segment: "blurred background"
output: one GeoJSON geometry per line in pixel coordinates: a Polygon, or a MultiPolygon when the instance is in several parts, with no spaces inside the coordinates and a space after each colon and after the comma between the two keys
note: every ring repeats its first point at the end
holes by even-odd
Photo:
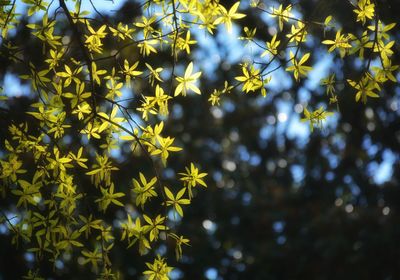
{"type": "MultiPolygon", "coordinates": [[[[276,20],[250,7],[246,0],[240,7],[248,16],[237,21],[230,35],[224,28],[216,29],[214,37],[194,28],[192,34],[199,44],[193,47],[190,57],[181,56],[177,70],[181,72],[191,60],[203,73],[200,86],[203,94],[174,99],[170,108],[170,117],[165,120],[165,133],[174,137],[184,151],[171,158],[162,176],[166,182],[177,180],[175,170],[181,170],[189,162],[196,162],[201,170],[210,174],[207,178],[208,189],[197,192],[191,206],[187,208],[184,219],[175,226],[177,231],[191,239],[191,247],[185,247],[182,262],[171,264],[177,268],[171,275],[172,279],[373,279],[400,280],[400,162],[400,88],[398,83],[387,83],[380,94],[381,98],[369,100],[366,105],[354,101],[355,92],[348,87],[338,86],[339,111],[322,128],[311,133],[307,124],[300,122],[304,106],[316,108],[322,105],[335,112],[336,106],[329,105],[325,89],[319,85],[320,79],[335,71],[337,78],[356,77],[363,71],[361,62],[353,56],[341,60],[320,43],[324,39],[322,29],[309,30],[310,36],[302,50],[312,53],[313,71],[299,83],[281,69],[274,72],[265,98],[257,94],[245,94],[237,90],[221,97],[221,106],[212,106],[208,100],[213,89],[222,87],[225,80],[231,81],[242,72],[238,62],[252,61],[262,53],[257,46],[237,40],[245,26],[257,28],[256,38],[263,46],[277,30],[276,20]]],[[[11,115],[0,115],[0,141],[2,151],[10,119],[19,122],[27,120],[23,113],[33,101],[29,85],[20,81],[18,77],[24,70],[5,57],[0,56],[0,83],[10,100],[11,115]]],[[[359,33],[360,24],[355,24],[355,16],[348,1],[293,1],[295,15],[308,20],[323,21],[327,15],[332,15],[345,32],[359,33]]],[[[19,279],[34,263],[34,256],[23,248],[16,249],[10,245],[11,237],[5,225],[0,224],[0,279],[19,279]]],[[[96,1],[97,8],[109,22],[129,24],[141,16],[140,1],[96,1]]],[[[120,170],[116,174],[118,184],[129,187],[131,178],[147,168],[151,174],[151,167],[145,159],[128,157],[129,145],[125,142],[112,151],[113,160],[119,163],[120,170]]],[[[126,250],[125,244],[117,244],[112,254],[113,264],[125,279],[137,279],[144,267],[136,249],[126,250]]],[[[47,279],[93,279],[89,268],[67,259],[56,264],[62,275],[43,264],[41,270],[47,279]]],[[[379,1],[378,11],[380,19],[385,23],[397,22],[391,34],[396,41],[392,58],[393,64],[399,64],[399,1],[379,1]]],[[[14,43],[25,46],[24,56],[34,61],[38,67],[45,64],[41,47],[23,25],[10,37],[14,43]]],[[[137,80],[132,89],[124,88],[124,98],[135,97],[125,105],[135,108],[140,104],[140,93],[149,91],[147,82],[137,80]]],[[[152,65],[167,68],[171,67],[170,50],[166,50],[155,60],[151,57],[146,60],[152,65]]],[[[78,147],[81,143],[81,136],[72,134],[63,142],[64,147],[78,147]]],[[[137,48],[133,46],[123,51],[133,61],[142,59],[137,48]]],[[[17,11],[23,15],[25,24],[39,19],[27,17],[24,4],[17,0],[17,11]]],[[[289,5],[290,1],[265,1],[266,8],[289,5]]],[[[1,200],[1,208],[11,212],[15,201],[1,200]]],[[[104,50],[109,53],[118,46],[118,42],[107,41],[104,50]]],[[[110,221],[125,217],[117,210],[107,214],[110,221]]],[[[173,250],[166,251],[165,244],[157,250],[173,259],[173,250]]],[[[57,28],[67,33],[69,23],[61,21],[57,28]]],[[[102,61],[101,69],[110,68],[115,61],[102,61]]],[[[83,1],[85,9],[93,11],[89,1],[83,1]]],[[[235,2],[219,1],[229,8],[235,2]]],[[[105,19],[93,14],[100,22],[105,19]]],[[[330,39],[336,32],[327,33],[330,39]]]]}

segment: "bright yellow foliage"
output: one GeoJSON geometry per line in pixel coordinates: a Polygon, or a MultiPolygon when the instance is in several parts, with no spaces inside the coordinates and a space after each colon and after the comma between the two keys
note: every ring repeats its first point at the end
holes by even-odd
{"type": "MultiPolygon", "coordinates": [[[[19,1],[5,1],[0,10],[1,41],[8,59],[24,72],[20,77],[31,85],[31,108],[23,113],[27,120],[20,123],[10,123],[4,144],[4,152],[0,156],[0,193],[3,199],[15,200],[15,222],[5,221],[11,234],[12,243],[34,253],[37,259],[44,257],[54,263],[66,255],[83,265],[89,264],[99,279],[119,279],[109,256],[117,243],[122,242],[129,248],[136,244],[139,255],[154,254],[160,242],[174,242],[176,258],[182,258],[182,245],[188,245],[190,240],[176,233],[175,220],[169,218],[168,211],[176,212],[182,218],[185,209],[195,197],[196,186],[207,187],[206,173],[190,162],[183,172],[178,173],[179,178],[164,185],[163,171],[182,149],[180,135],[166,135],[164,127],[170,125],[169,111],[176,98],[189,98],[188,93],[209,94],[206,98],[214,107],[223,103],[226,94],[247,93],[254,92],[268,98],[267,89],[275,71],[286,71],[291,82],[301,82],[301,78],[308,78],[318,58],[309,51],[310,34],[320,31],[324,38],[321,43],[328,46],[329,55],[341,60],[353,55],[363,63],[362,76],[343,77],[332,73],[320,81],[327,94],[327,103],[338,105],[341,93],[337,85],[346,86],[345,94],[355,91],[355,101],[365,104],[380,96],[380,90],[385,83],[396,82],[399,66],[392,61],[396,50],[396,40],[390,36],[396,24],[379,21],[375,0],[358,0],[354,5],[354,23],[362,27],[360,34],[348,33],[347,28],[336,25],[332,15],[323,15],[324,23],[296,17],[296,6],[289,5],[269,6],[257,0],[252,0],[249,7],[277,20],[277,24],[268,28],[271,38],[269,42],[257,43],[258,26],[245,26],[241,37],[262,62],[247,57],[231,68],[234,79],[208,93],[202,91],[201,72],[194,69],[206,69],[191,56],[200,40],[198,29],[211,36],[220,25],[231,32],[237,20],[245,18],[247,14],[240,12],[241,2],[237,1],[224,6],[221,1],[209,0],[143,1],[140,17],[129,23],[95,19],[97,13],[83,10],[82,1],[70,0],[49,1],[23,0],[30,18],[26,26],[30,31],[35,44],[40,45],[45,58],[41,66],[35,65],[35,60],[21,55],[21,45],[10,39],[13,31],[22,29],[27,19],[15,13],[19,1]],[[133,186],[119,184],[118,171],[125,168],[114,156],[126,143],[137,169],[129,180],[133,186]],[[126,100],[139,101],[132,107],[125,105],[126,100]],[[69,135],[74,135],[74,141],[69,145],[69,135]],[[113,220],[120,223],[116,227],[113,220]]],[[[145,279],[168,279],[172,268],[163,257],[157,256],[154,261],[146,263],[145,279]]],[[[319,109],[309,111],[305,107],[303,122],[308,122],[311,132],[334,113],[319,105],[308,104],[319,109]]],[[[40,271],[25,274],[25,279],[40,279],[40,271]]],[[[8,98],[0,94],[1,108],[7,108],[8,98]]]]}

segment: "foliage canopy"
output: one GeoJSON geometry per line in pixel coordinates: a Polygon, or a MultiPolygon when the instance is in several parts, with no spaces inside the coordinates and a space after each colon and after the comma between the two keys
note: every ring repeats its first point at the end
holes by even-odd
{"type": "MultiPolygon", "coordinates": [[[[170,108],[181,99],[204,96],[212,106],[219,106],[226,96],[237,94],[254,94],[269,99],[270,84],[280,79],[274,74],[283,69],[295,83],[302,83],[313,73],[317,58],[308,50],[310,41],[318,39],[314,34],[323,34],[320,44],[324,51],[343,61],[352,56],[361,64],[358,75],[347,75],[336,68],[322,78],[320,86],[325,89],[328,108],[317,103],[302,106],[302,121],[307,122],[311,131],[322,126],[327,119],[340,112],[342,96],[346,94],[354,95],[353,102],[367,103],[380,96],[381,89],[388,83],[395,83],[399,66],[392,61],[395,43],[391,35],[396,23],[383,23],[379,17],[379,5],[373,0],[349,1],[358,28],[357,32],[348,31],[328,13],[318,20],[303,17],[294,4],[279,4],[254,0],[249,3],[209,0],[200,1],[186,0],[134,1],[136,14],[133,21],[115,20],[101,14],[90,0],[91,11],[84,10],[81,0],[68,0],[49,1],[24,0],[20,1],[1,1],[0,19],[1,33],[1,57],[21,73],[19,78],[30,84],[30,107],[17,119],[9,119],[0,160],[1,199],[9,205],[1,209],[1,220],[12,237],[12,244],[35,254],[35,266],[25,274],[25,279],[41,279],[40,263],[50,260],[57,275],[58,263],[76,262],[87,267],[100,279],[122,279],[126,273],[113,266],[113,249],[122,246],[138,253],[145,264],[144,279],[169,279],[173,260],[167,260],[163,251],[172,248],[179,262],[191,237],[179,234],[179,226],[186,210],[196,198],[197,190],[208,186],[207,167],[190,161],[174,171],[169,163],[184,153],[182,139],[164,132],[173,117],[170,108]],[[269,41],[260,42],[257,38],[257,26],[245,26],[239,40],[251,45],[252,59],[245,59],[236,65],[237,76],[222,82],[209,92],[202,91],[203,69],[194,63],[193,50],[199,42],[226,30],[229,35],[237,23],[255,12],[259,18],[267,16],[272,22],[269,41]],[[118,178],[118,172],[126,167],[117,155],[120,150],[136,164],[129,180],[118,178]],[[27,46],[15,40],[16,32],[28,28],[34,46],[27,46]],[[39,48],[46,59],[40,61],[26,55],[26,48],[39,48]],[[16,13],[18,5],[26,5],[28,18],[16,13]]],[[[7,117],[14,102],[4,87],[1,97],[1,117],[7,117]]]]}

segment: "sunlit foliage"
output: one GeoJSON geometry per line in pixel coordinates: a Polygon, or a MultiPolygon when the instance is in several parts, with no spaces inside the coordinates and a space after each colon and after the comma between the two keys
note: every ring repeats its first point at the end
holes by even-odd
{"type": "MultiPolygon", "coordinates": [[[[148,269],[142,273],[148,279],[168,279],[173,268],[155,250],[158,244],[167,240],[174,242],[176,258],[181,259],[183,245],[189,245],[189,239],[178,234],[172,226],[175,221],[168,215],[183,217],[185,210],[195,198],[194,187],[207,187],[207,174],[191,161],[177,171],[180,177],[173,185],[165,186],[161,172],[181,149],[177,136],[163,134],[164,119],[169,117],[169,108],[176,98],[189,98],[190,94],[206,95],[213,106],[218,106],[223,95],[237,89],[246,94],[260,94],[268,99],[268,85],[274,78],[274,61],[283,61],[280,66],[297,82],[301,82],[312,73],[315,57],[302,48],[311,38],[309,28],[316,28],[325,34],[326,39],[319,43],[329,52],[343,60],[348,56],[358,56],[364,63],[363,75],[359,77],[345,77],[339,82],[332,73],[320,82],[325,88],[330,104],[340,104],[341,94],[349,94],[337,90],[337,84],[345,85],[347,90],[355,95],[355,102],[367,103],[372,98],[378,98],[383,83],[396,82],[395,73],[399,67],[391,62],[395,44],[388,32],[396,25],[382,23],[376,15],[377,6],[373,0],[359,0],[354,5],[354,23],[362,25],[363,34],[353,34],[336,25],[329,14],[324,22],[309,21],[296,17],[295,7],[252,1],[248,12],[260,12],[276,20],[278,28],[269,41],[260,44],[253,39],[258,29],[252,26],[246,27],[240,39],[256,45],[260,52],[260,61],[243,61],[237,68],[239,75],[211,93],[201,91],[201,67],[191,62],[180,71],[177,67],[181,57],[191,54],[191,50],[197,43],[193,34],[200,29],[212,36],[219,27],[231,32],[236,21],[246,17],[245,11],[239,12],[241,2],[236,2],[226,7],[214,0],[173,0],[147,1],[142,4],[143,16],[128,24],[120,22],[99,22],[93,19],[90,12],[83,10],[79,0],[38,1],[22,0],[28,7],[28,16],[38,15],[42,21],[26,24],[47,56],[46,67],[39,69],[33,62],[20,55],[20,47],[8,40],[9,34],[23,23],[15,12],[17,1],[1,1],[0,20],[2,45],[6,51],[0,54],[26,70],[20,78],[31,82],[31,95],[35,97],[29,111],[30,121],[10,124],[4,145],[7,153],[0,158],[1,199],[15,198],[15,216],[11,219],[3,212],[2,219],[13,235],[12,244],[26,248],[39,259],[45,256],[54,263],[66,253],[72,254],[74,259],[83,258],[82,265],[88,265],[100,279],[119,279],[119,272],[114,270],[110,254],[116,243],[124,243],[127,249],[136,250],[141,255],[154,254],[154,262],[145,262],[148,269]],[[132,156],[144,155],[153,166],[153,174],[143,172],[131,175],[132,186],[122,186],[115,183],[115,177],[120,167],[111,157],[111,152],[123,142],[129,142],[132,156]],[[149,84],[150,92],[141,92],[141,103],[135,108],[126,108],[122,98],[124,87],[133,87],[138,79],[149,84]],[[94,206],[102,213],[118,208],[123,209],[126,219],[117,227],[111,222],[82,209],[82,205],[94,206]],[[72,151],[62,140],[72,133],[80,133],[82,146],[72,151]],[[169,49],[171,67],[156,62],[161,49],[169,49]],[[142,58],[135,61],[123,49],[134,45],[142,58]],[[118,48],[109,54],[105,47],[105,40],[112,40],[118,43],[118,48]],[[158,205],[160,210],[156,213],[147,210],[150,203],[158,205]],[[96,189],[96,197],[87,196],[87,187],[96,189]],[[68,23],[67,31],[56,26],[65,19],[68,23]],[[91,149],[92,140],[100,144],[100,150],[91,149]],[[109,60],[115,66],[105,69],[102,63],[109,60]],[[86,175],[88,182],[80,181],[77,173],[86,175]],[[141,124],[134,117],[138,111],[141,116],[141,124]],[[128,205],[134,205],[134,212],[130,211],[128,205]]],[[[308,104],[319,109],[304,109],[304,120],[309,123],[311,131],[332,115],[338,106],[327,111],[317,104],[308,104]]],[[[39,279],[40,271],[33,270],[26,273],[26,279],[39,279]]],[[[7,99],[2,97],[2,106],[7,109],[7,99]]]]}

